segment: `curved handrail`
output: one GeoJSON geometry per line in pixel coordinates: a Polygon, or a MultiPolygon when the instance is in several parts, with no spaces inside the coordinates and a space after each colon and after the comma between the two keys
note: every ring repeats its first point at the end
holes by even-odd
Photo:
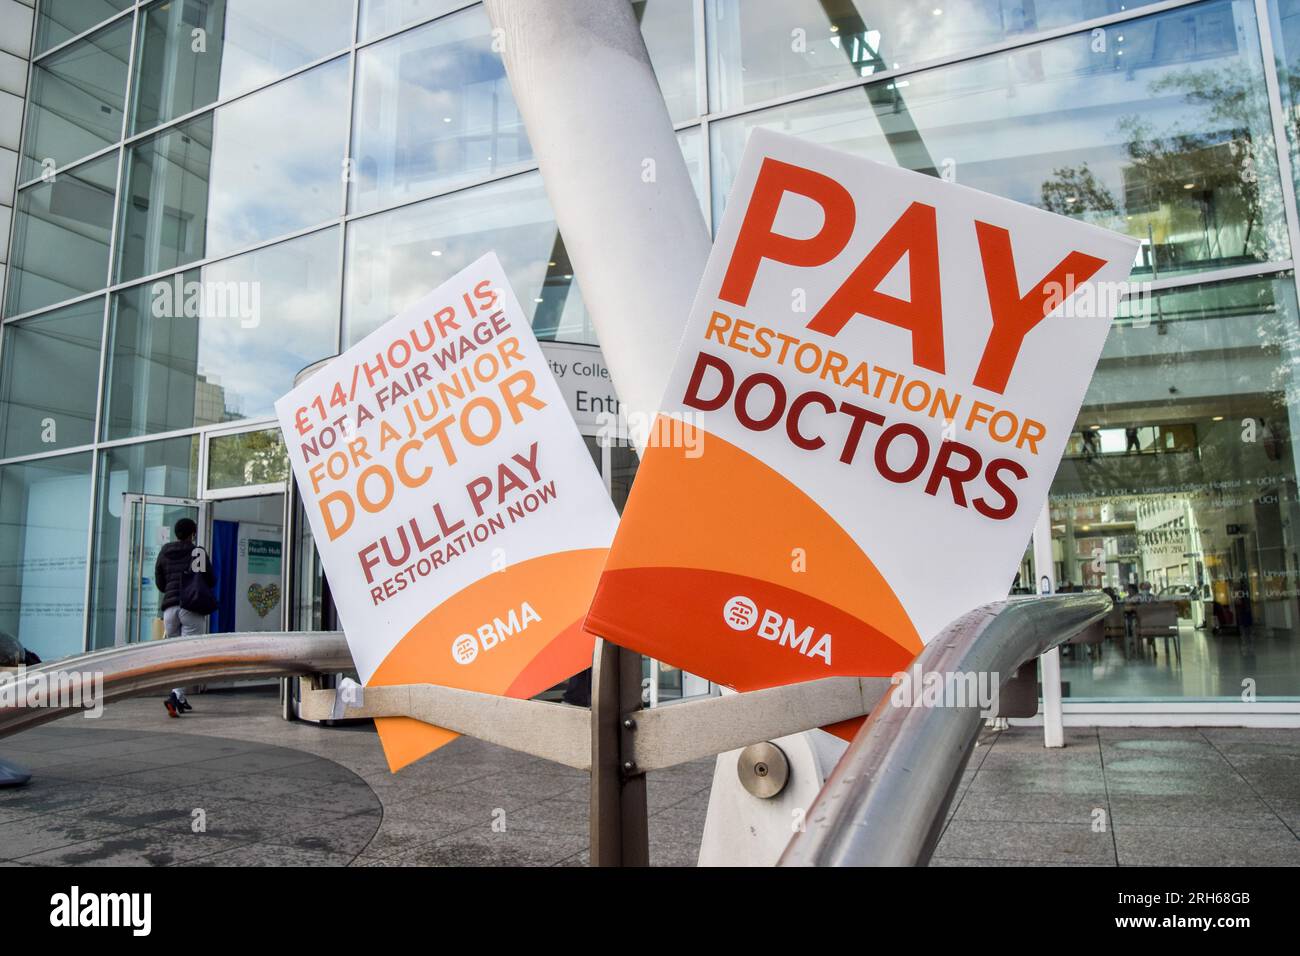
{"type": "MultiPolygon", "coordinates": [[[[892,692],[880,701],[827,780],[807,814],[804,829],[792,838],[777,865],[787,866],[926,865],[940,836],[944,820],[983,722],[979,706],[896,706],[892,692]]],[[[923,650],[909,670],[915,674],[990,675],[1001,681],[1014,674],[1021,664],[1062,643],[1110,611],[1113,605],[1109,596],[1094,592],[1043,597],[1015,598],[983,606],[955,620],[923,650]]]]}
{"type": "Polygon", "coordinates": [[[23,670],[0,698],[0,738],[86,708],[56,703],[34,707],[1,701],[29,701],[28,689],[37,683],[49,685],[51,677],[81,674],[102,675],[102,691],[96,687],[97,699],[103,702],[168,689],[180,685],[214,680],[259,679],[353,670],[354,666],[342,632],[247,632],[161,640],[112,648],[54,661],[23,670]]]}

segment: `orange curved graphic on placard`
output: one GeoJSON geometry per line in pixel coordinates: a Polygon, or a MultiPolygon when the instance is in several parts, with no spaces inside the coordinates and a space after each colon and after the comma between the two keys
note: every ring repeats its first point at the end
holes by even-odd
{"type": "MultiPolygon", "coordinates": [[[[533,558],[479,580],[442,603],[412,628],[392,650],[371,677],[368,686],[414,683],[430,683],[520,698],[531,697],[591,665],[593,640],[580,626],[591,599],[593,585],[608,553],[605,548],[560,552],[533,558]],[[474,652],[468,663],[460,663],[452,650],[462,635],[469,635],[474,652]]],[[[376,724],[391,771],[395,771],[453,740],[456,733],[409,718],[378,718],[376,724]]]]}
{"type": "Polygon", "coordinates": [[[587,618],[587,628],[635,650],[643,640],[671,642],[673,654],[653,654],[699,676],[744,691],[835,676],[889,676],[907,667],[917,652],[896,642],[870,623],[805,593],[755,578],[700,568],[658,568],[608,570],[601,578],[597,606],[587,618]],[[735,597],[747,598],[759,610],[744,622],[729,625],[722,611],[735,597]],[[617,621],[602,620],[600,608],[618,607],[617,621]],[[770,609],[782,619],[769,618],[765,627],[762,613],[770,609]]]}
{"type": "MultiPolygon", "coordinates": [[[[605,593],[605,579],[618,570],[641,568],[703,569],[733,574],[801,593],[871,626],[875,633],[915,655],[923,647],[918,633],[893,590],[861,548],[819,504],[776,470],[729,442],[703,430],[672,423],[689,431],[683,447],[703,450],[697,457],[688,457],[681,448],[649,448],[638,474],[587,625],[598,634],[603,622],[624,618],[605,593]]],[[[671,611],[677,594],[658,594],[671,611]]]]}

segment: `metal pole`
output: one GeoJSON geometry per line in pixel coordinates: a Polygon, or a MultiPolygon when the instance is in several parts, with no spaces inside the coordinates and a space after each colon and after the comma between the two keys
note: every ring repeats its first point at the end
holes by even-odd
{"type": "MultiPolygon", "coordinates": [[[[554,212],[621,403],[630,414],[649,415],[657,412],[712,242],[629,0],[486,0],[485,4],[516,100],[554,212]]],[[[641,448],[645,435],[633,419],[633,441],[641,448]]]]}
{"type": "MultiPolygon", "coordinates": [[[[942,830],[944,819],[982,724],[979,701],[941,701],[938,707],[916,701],[899,703],[892,692],[879,702],[807,813],[806,831],[796,834],[781,857],[780,866],[927,865],[942,830]]],[[[1063,642],[1110,611],[1110,597],[1096,593],[1073,593],[1050,597],[1019,598],[988,605],[958,618],[925,647],[910,670],[923,675],[974,676],[999,683],[1022,663],[1063,642]]]]}
{"type": "Polygon", "coordinates": [[[645,773],[633,762],[631,740],[636,731],[636,713],[641,707],[641,655],[599,638],[594,655],[592,691],[590,853],[592,866],[649,866],[648,814],[645,773]]]}

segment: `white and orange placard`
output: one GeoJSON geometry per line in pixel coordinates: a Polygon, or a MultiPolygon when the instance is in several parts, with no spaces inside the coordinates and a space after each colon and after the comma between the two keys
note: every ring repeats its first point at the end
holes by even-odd
{"type": "MultiPolygon", "coordinates": [[[[359,676],[364,685],[428,683],[528,698],[591,665],[593,641],[581,626],[619,518],[496,256],[489,253],[415,303],[281,398],[276,407],[295,478],[359,676]]],[[[389,765],[394,771],[455,738],[452,732],[407,718],[383,718],[376,722],[389,765]]]]}
{"type": "Polygon", "coordinates": [[[925,175],[885,166],[761,129],[750,136],[668,387],[586,625],[592,632],[741,691],[836,675],[881,676],[896,673],[951,620],[977,605],[1006,597],[1070,433],[1136,253],[1132,239],[925,175]]]}

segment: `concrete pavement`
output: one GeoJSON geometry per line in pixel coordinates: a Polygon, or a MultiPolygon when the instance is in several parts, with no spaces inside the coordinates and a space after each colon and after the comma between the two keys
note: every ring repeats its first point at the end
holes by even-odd
{"type": "MultiPolygon", "coordinates": [[[[583,865],[587,864],[587,775],[465,737],[395,775],[389,773],[370,726],[327,728],[279,720],[275,695],[262,688],[194,695],[195,713],[170,720],[155,697],[112,704],[98,721],[73,716],[0,741],[0,755],[35,772],[28,787],[0,792],[0,865],[583,865]]],[[[1046,751],[1036,729],[984,734],[967,770],[934,860],[935,865],[1300,865],[1300,731],[1209,728],[1180,730],[1112,729],[1068,730],[1066,749],[1046,751]]],[[[708,759],[649,775],[651,858],[654,865],[694,865],[698,852],[714,764],[708,759]]]]}

